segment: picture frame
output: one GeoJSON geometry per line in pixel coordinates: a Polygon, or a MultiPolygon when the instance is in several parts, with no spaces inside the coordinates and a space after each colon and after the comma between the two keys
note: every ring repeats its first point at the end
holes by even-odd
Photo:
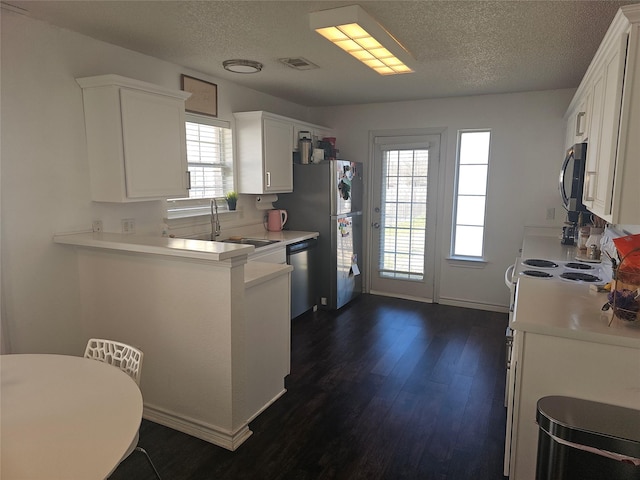
{"type": "Polygon", "coordinates": [[[192,94],[185,102],[185,111],[205,115],[213,117],[217,117],[218,113],[217,98],[217,86],[218,85],[183,74],[181,76],[181,89],[192,94]]]}

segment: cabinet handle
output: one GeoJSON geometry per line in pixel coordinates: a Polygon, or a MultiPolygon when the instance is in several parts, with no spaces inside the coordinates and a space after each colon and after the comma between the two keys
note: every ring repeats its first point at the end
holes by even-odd
{"type": "Polygon", "coordinates": [[[585,192],[583,196],[585,201],[594,201],[595,199],[593,195],[591,195],[591,180],[592,176],[596,175],[598,173],[595,171],[589,171],[586,173],[585,180],[585,192]]]}
{"type": "Polygon", "coordinates": [[[191,188],[191,174],[188,170],[186,173],[187,177],[187,189],[190,190],[191,188]]]}
{"type": "Polygon", "coordinates": [[[584,135],[585,131],[584,130],[583,120],[586,114],[586,112],[580,112],[577,114],[576,121],[576,130],[575,135],[578,136],[584,135]]]}
{"type": "Polygon", "coordinates": [[[266,172],[266,185],[267,187],[271,187],[271,174],[270,172],[266,172]]]}

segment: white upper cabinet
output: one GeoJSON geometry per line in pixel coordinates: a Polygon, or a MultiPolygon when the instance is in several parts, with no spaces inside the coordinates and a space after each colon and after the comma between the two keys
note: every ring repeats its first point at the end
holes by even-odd
{"type": "Polygon", "coordinates": [[[85,122],[90,172],[92,201],[125,202],[152,200],[161,198],[184,197],[188,195],[189,180],[186,155],[185,112],[185,101],[190,94],[115,75],[105,75],[76,79],[83,90],[85,122]]]}
{"type": "Polygon", "coordinates": [[[237,181],[239,193],[250,194],[283,193],[293,192],[293,121],[287,118],[261,111],[235,113],[236,124],[237,168],[238,177],[237,181]]]}
{"type": "Polygon", "coordinates": [[[640,5],[629,5],[619,10],[588,69],[569,109],[566,142],[572,137],[568,129],[575,128],[570,116],[580,111],[578,105],[587,99],[587,158],[583,194],[583,202],[592,213],[613,224],[640,224],[640,123],[640,5]]]}
{"type": "Polygon", "coordinates": [[[569,149],[573,145],[586,141],[588,137],[591,115],[591,91],[586,91],[581,97],[574,100],[575,107],[570,107],[571,109],[566,117],[567,124],[566,129],[565,149],[569,149]]]}
{"type": "Polygon", "coordinates": [[[623,35],[615,45],[601,57],[601,63],[592,78],[592,113],[586,163],[583,202],[592,212],[605,219],[612,214],[612,199],[621,106],[627,36],[623,35]]]}

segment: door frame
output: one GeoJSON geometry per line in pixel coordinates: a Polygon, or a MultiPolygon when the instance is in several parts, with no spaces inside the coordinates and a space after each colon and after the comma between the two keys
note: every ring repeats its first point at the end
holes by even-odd
{"type": "MultiPolygon", "coordinates": [[[[432,303],[439,303],[440,292],[441,265],[443,260],[442,247],[442,240],[444,232],[440,231],[447,222],[443,222],[445,193],[447,189],[445,183],[448,165],[446,160],[447,132],[447,127],[421,129],[398,129],[370,130],[368,141],[369,150],[368,155],[366,184],[367,188],[366,203],[363,213],[363,228],[367,228],[364,236],[365,248],[367,255],[367,266],[363,281],[363,291],[369,294],[371,290],[371,281],[373,273],[373,254],[372,250],[373,236],[373,230],[371,226],[371,207],[373,203],[374,189],[379,187],[374,184],[373,171],[376,150],[375,137],[425,136],[434,135],[440,137],[440,164],[438,170],[438,176],[436,184],[436,207],[432,213],[436,215],[434,237],[435,241],[434,248],[434,286],[432,303]]],[[[423,302],[427,302],[427,298],[400,295],[394,294],[395,297],[423,302]]]]}

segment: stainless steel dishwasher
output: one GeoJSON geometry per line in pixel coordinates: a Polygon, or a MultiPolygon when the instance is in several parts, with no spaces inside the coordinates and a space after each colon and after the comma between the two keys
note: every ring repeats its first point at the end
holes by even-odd
{"type": "Polygon", "coordinates": [[[313,238],[291,244],[286,247],[287,264],[292,265],[294,269],[291,275],[291,317],[292,319],[313,308],[317,305],[316,284],[316,263],[317,239],[313,238]]]}

